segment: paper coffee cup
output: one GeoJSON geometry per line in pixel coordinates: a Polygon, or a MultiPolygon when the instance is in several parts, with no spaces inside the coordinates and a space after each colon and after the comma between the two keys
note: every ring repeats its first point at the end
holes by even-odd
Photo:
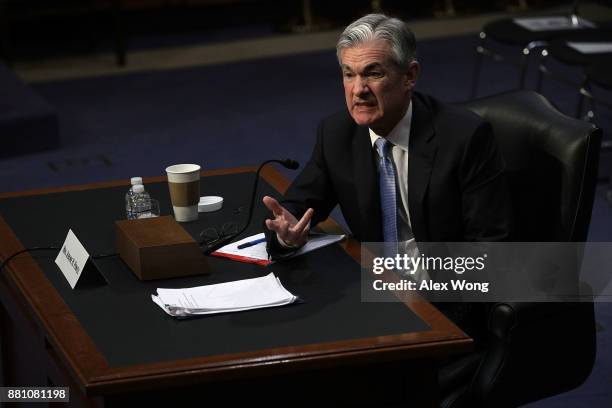
{"type": "Polygon", "coordinates": [[[193,221],[198,219],[198,205],[200,198],[200,166],[195,164],[177,164],[166,168],[169,189],[175,217],[176,221],[181,222],[193,221]]]}

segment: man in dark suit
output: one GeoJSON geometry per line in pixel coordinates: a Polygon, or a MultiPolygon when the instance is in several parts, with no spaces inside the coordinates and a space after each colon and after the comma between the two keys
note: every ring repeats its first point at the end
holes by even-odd
{"type": "Polygon", "coordinates": [[[469,111],[442,103],[428,96],[413,92],[419,72],[419,65],[415,58],[416,45],[413,35],[402,21],[377,14],[364,17],[349,25],[338,41],[338,57],[341,66],[348,110],[329,117],[320,124],[312,157],[288,190],[282,205],[267,196],[263,202],[274,213],[274,219],[267,220],[266,225],[284,245],[279,246],[272,242],[272,248],[281,250],[305,244],[309,227],[327,218],[332,209],[338,204],[355,238],[361,241],[383,241],[383,234],[376,150],[373,146],[372,137],[392,138],[400,143],[391,150],[402,150],[401,141],[408,140],[406,155],[393,155],[399,192],[407,187],[407,201],[402,194],[397,194],[398,212],[407,206],[406,217],[397,216],[398,224],[407,221],[417,242],[438,241],[495,241],[507,239],[510,227],[510,213],[506,188],[502,180],[503,162],[498,152],[490,125],[469,111]],[[402,167],[401,159],[408,163],[405,173],[402,167]],[[391,134],[403,129],[408,135],[391,134]],[[402,179],[407,180],[407,186],[399,185],[402,179]]]}
{"type": "Polygon", "coordinates": [[[509,199],[502,176],[504,166],[489,124],[469,111],[443,103],[414,91],[420,68],[415,56],[416,48],[414,36],[403,21],[372,13],[347,26],[337,43],[337,53],[342,72],[347,110],[323,120],[319,127],[312,157],[287,191],[282,204],[270,197],[264,197],[264,204],[273,212],[273,218],[266,220],[269,253],[273,256],[294,250],[307,242],[309,227],[327,218],[334,206],[339,205],[354,237],[363,242],[431,242],[496,241],[508,239],[510,227],[509,199]]]}

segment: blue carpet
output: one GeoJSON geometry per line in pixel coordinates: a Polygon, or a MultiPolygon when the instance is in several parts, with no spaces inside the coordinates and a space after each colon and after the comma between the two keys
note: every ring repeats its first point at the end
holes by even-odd
{"type": "MultiPolygon", "coordinates": [[[[290,157],[304,163],[309,157],[318,121],[324,116],[344,107],[339,71],[333,51],[223,65],[38,84],[33,88],[58,110],[63,149],[0,161],[0,191],[12,191],[141,176],[162,175],[167,165],[182,162],[198,163],[207,169],[256,164],[265,159],[290,157]]],[[[419,57],[423,69],[418,89],[446,101],[461,101],[468,98],[474,59],[475,36],[462,36],[420,42],[419,57]]],[[[612,407],[612,352],[607,346],[612,344],[612,304],[597,304],[598,336],[599,345],[596,365],[590,378],[583,386],[571,392],[528,405],[532,408],[573,407],[612,407]]],[[[518,79],[515,69],[488,62],[483,69],[480,85],[481,95],[505,91],[516,86],[518,79]]],[[[590,235],[592,241],[612,241],[612,212],[605,198],[606,186],[600,186],[597,192],[590,235]]],[[[573,115],[577,98],[575,90],[547,81],[543,92],[564,112],[573,115]]],[[[612,121],[608,112],[601,112],[600,126],[607,128],[612,121]]],[[[533,87],[535,77],[533,66],[527,81],[533,87]]]]}
{"type": "Polygon", "coordinates": [[[343,96],[338,82],[339,75],[332,51],[295,58],[280,58],[226,65],[60,82],[37,85],[36,90],[55,106],[59,114],[63,150],[2,161],[2,191],[80,182],[162,174],[166,165],[178,162],[193,162],[201,164],[205,169],[254,164],[268,157],[294,157],[303,163],[307,158],[318,120],[323,116],[343,107],[343,96]],[[24,174],[24,166],[31,170],[24,174]]]}

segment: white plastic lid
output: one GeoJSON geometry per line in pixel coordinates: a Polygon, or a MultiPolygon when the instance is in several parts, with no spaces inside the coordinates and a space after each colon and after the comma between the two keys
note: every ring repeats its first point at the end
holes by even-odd
{"type": "Polygon", "coordinates": [[[133,186],[132,189],[134,193],[143,193],[145,191],[144,187],[145,186],[141,184],[137,184],[133,186]]]}
{"type": "Polygon", "coordinates": [[[218,210],[222,208],[223,202],[223,198],[218,196],[204,196],[200,197],[200,201],[198,207],[198,212],[210,212],[218,210]]]}
{"type": "Polygon", "coordinates": [[[131,185],[134,185],[143,184],[142,179],[142,177],[133,177],[129,180],[131,181],[131,185]]]}

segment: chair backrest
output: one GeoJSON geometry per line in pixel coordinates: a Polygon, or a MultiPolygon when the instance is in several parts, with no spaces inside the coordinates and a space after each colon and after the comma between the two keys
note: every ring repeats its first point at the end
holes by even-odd
{"type": "MultiPolygon", "coordinates": [[[[467,102],[463,105],[491,123],[506,165],[506,171],[515,214],[516,241],[539,242],[586,242],[596,186],[599,155],[602,132],[593,125],[562,114],[544,97],[532,91],[516,91],[467,102]]],[[[516,406],[575,388],[587,378],[593,366],[596,348],[594,311],[592,302],[526,303],[505,302],[496,305],[489,319],[492,335],[485,357],[471,386],[471,394],[486,402],[486,406],[505,407],[516,406]]],[[[580,271],[580,260],[576,259],[576,279],[580,271]]],[[[564,283],[578,284],[568,280],[564,283]]]]}
{"type": "Polygon", "coordinates": [[[570,117],[560,112],[543,96],[531,91],[515,91],[479,99],[461,104],[491,123],[506,165],[506,171],[515,217],[515,237],[517,241],[535,241],[575,242],[586,241],[596,186],[599,155],[602,132],[592,124],[570,117]]]}

